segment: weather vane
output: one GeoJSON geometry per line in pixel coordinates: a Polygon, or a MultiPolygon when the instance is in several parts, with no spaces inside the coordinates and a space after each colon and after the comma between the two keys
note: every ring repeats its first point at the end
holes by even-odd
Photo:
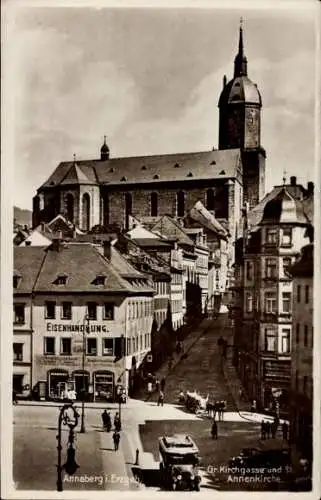
{"type": "Polygon", "coordinates": [[[286,181],[286,176],[287,172],[286,169],[284,169],[283,174],[283,185],[285,185],[286,181]]]}
{"type": "Polygon", "coordinates": [[[243,17],[240,17],[240,27],[242,30],[243,26],[243,17]]]}

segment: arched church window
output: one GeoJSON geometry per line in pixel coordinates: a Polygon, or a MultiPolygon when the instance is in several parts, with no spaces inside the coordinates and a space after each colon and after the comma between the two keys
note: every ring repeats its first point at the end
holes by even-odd
{"type": "Polygon", "coordinates": [[[73,223],[74,219],[74,199],[73,195],[69,193],[66,197],[66,205],[67,219],[71,222],[73,223]]]}
{"type": "Polygon", "coordinates": [[[214,193],[214,189],[211,188],[206,191],[206,208],[211,211],[215,210],[214,209],[215,199],[214,193]]]}
{"type": "Polygon", "coordinates": [[[185,194],[183,191],[179,191],[176,196],[177,206],[177,216],[179,217],[183,217],[185,214],[185,194]]]}
{"type": "Polygon", "coordinates": [[[151,194],[151,216],[155,217],[158,216],[158,194],[154,192],[152,193],[151,194]]]}
{"type": "Polygon", "coordinates": [[[125,214],[127,218],[130,215],[132,215],[132,197],[131,193],[125,193],[125,214]]]}
{"type": "Polygon", "coordinates": [[[109,199],[108,194],[104,194],[102,198],[102,202],[103,226],[105,227],[109,225],[109,199]]]}
{"type": "Polygon", "coordinates": [[[86,231],[90,230],[90,197],[88,193],[85,193],[82,198],[82,229],[86,231]]]}

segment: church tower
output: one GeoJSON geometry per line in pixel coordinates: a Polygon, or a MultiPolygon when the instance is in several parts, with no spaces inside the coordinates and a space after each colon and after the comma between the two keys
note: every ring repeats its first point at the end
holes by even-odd
{"type": "Polygon", "coordinates": [[[265,152],[261,145],[260,135],[261,129],[261,113],[262,103],[261,96],[256,84],[249,79],[247,71],[247,59],[244,53],[242,20],[239,31],[239,43],[238,52],[234,61],[234,77],[228,83],[224,75],[223,88],[219,100],[219,149],[241,148],[243,171],[243,201],[248,202],[250,210],[264,197],[265,171],[265,152]]]}

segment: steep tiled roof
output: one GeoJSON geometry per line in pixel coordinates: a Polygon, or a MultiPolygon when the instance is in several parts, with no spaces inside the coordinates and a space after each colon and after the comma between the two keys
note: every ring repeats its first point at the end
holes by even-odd
{"type": "MultiPolygon", "coordinates": [[[[240,161],[240,150],[236,149],[222,150],[175,154],[117,158],[113,158],[103,161],[99,159],[91,160],[77,161],[77,175],[74,169],[71,178],[75,178],[75,183],[79,183],[80,176],[85,184],[84,178],[88,179],[88,184],[97,183],[112,185],[122,185],[130,183],[155,183],[184,180],[193,182],[197,179],[234,178],[240,161]]],[[[42,188],[55,186],[61,184],[68,177],[70,169],[74,166],[74,162],[61,162],[48,180],[43,184],[42,188]]]]}
{"type": "Polygon", "coordinates": [[[21,280],[18,287],[16,291],[18,293],[31,293],[42,264],[46,256],[46,251],[45,247],[26,246],[22,247],[14,247],[14,265],[15,273],[21,275],[21,280]]]}
{"type": "Polygon", "coordinates": [[[199,200],[189,212],[188,216],[195,221],[200,223],[201,225],[223,237],[227,237],[228,233],[227,231],[220,223],[204,206],[199,200]]]}
{"type": "MultiPolygon", "coordinates": [[[[66,292],[75,293],[79,292],[132,293],[137,293],[137,287],[131,285],[118,271],[125,271],[124,275],[130,273],[133,278],[139,278],[143,276],[125,261],[120,263],[121,259],[117,256],[117,251],[113,252],[114,258],[114,264],[107,261],[96,246],[88,243],[62,243],[59,251],[55,250],[53,245],[45,249],[41,247],[15,247],[14,252],[14,266],[16,274],[20,274],[22,278],[17,292],[21,293],[26,292],[30,293],[33,288],[37,292],[49,292],[53,293],[66,292]],[[106,277],[104,285],[95,285],[95,278],[102,275],[106,277]],[[63,275],[67,276],[66,284],[60,285],[55,284],[58,277],[63,275]]],[[[141,292],[154,292],[148,285],[139,288],[141,292]]]]}
{"type": "Polygon", "coordinates": [[[179,223],[175,220],[168,216],[164,216],[153,226],[153,231],[157,231],[164,236],[169,240],[176,241],[180,244],[182,244],[190,246],[194,246],[193,240],[187,235],[183,227],[181,227],[179,223]]]}
{"type": "Polygon", "coordinates": [[[122,256],[120,252],[115,248],[111,245],[111,262],[113,266],[122,277],[134,279],[140,279],[144,278],[144,275],[138,271],[130,264],[126,258],[122,256]]]}

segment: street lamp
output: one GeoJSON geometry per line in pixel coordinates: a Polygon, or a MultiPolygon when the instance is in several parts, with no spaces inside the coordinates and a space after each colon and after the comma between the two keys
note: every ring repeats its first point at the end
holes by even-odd
{"type": "Polygon", "coordinates": [[[86,346],[85,342],[86,338],[86,326],[88,325],[89,328],[89,319],[88,315],[85,315],[83,325],[83,336],[82,357],[82,405],[81,420],[81,424],[80,433],[85,433],[85,379],[85,371],[84,373],[85,365],[85,358],[86,346]]]}
{"type": "Polygon", "coordinates": [[[63,467],[69,475],[74,474],[79,466],[76,462],[75,457],[75,450],[73,446],[74,438],[74,429],[78,423],[78,419],[79,415],[77,411],[72,402],[67,403],[60,409],[58,421],[58,433],[56,437],[58,442],[57,448],[58,452],[57,477],[57,491],[63,491],[62,474],[63,467]],[[61,443],[62,431],[62,424],[68,425],[69,429],[69,434],[67,454],[67,461],[62,467],[61,462],[61,455],[62,447],[61,443]]]}

